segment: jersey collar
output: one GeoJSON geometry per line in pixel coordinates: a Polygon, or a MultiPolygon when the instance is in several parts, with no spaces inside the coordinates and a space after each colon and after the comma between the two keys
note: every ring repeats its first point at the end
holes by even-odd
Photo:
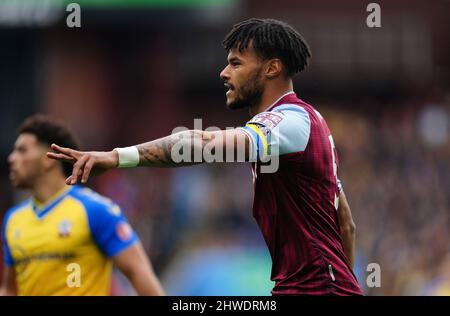
{"type": "Polygon", "coordinates": [[[38,202],[34,197],[31,200],[32,207],[33,211],[39,219],[41,219],[50,211],[69,194],[70,191],[74,189],[73,187],[65,186],[62,189],[57,192],[45,202],[43,203],[38,202]]]}
{"type": "Polygon", "coordinates": [[[294,91],[290,91],[286,93],[281,96],[268,107],[262,112],[264,112],[272,110],[273,107],[277,104],[285,97],[289,95],[294,94],[295,96],[295,92],[294,91]]]}

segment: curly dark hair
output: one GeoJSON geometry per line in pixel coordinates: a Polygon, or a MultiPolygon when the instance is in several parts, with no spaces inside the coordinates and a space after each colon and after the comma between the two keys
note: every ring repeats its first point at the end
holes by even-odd
{"type": "MultiPolygon", "coordinates": [[[[38,141],[41,143],[49,146],[53,143],[57,144],[63,147],[68,147],[74,149],[79,149],[78,142],[67,127],[65,125],[50,117],[42,114],[37,114],[25,119],[19,127],[17,132],[20,134],[27,133],[35,135],[38,141]]],[[[72,172],[72,164],[64,162],[62,162],[63,171],[66,176],[69,176],[72,172]]]]}
{"type": "Polygon", "coordinates": [[[292,27],[284,22],[273,19],[269,19],[251,18],[251,19],[235,24],[231,30],[226,36],[222,43],[223,47],[228,51],[236,47],[241,52],[247,48],[251,41],[257,55],[264,60],[273,58],[277,58],[281,60],[286,70],[286,75],[292,78],[306,67],[311,54],[309,47],[301,35],[292,27]]]}

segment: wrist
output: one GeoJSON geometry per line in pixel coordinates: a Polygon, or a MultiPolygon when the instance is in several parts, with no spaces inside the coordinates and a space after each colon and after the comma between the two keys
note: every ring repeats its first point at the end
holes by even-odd
{"type": "Polygon", "coordinates": [[[139,152],[136,146],[131,146],[129,147],[119,148],[115,148],[113,151],[114,155],[116,159],[116,167],[119,168],[130,168],[135,167],[139,165],[139,152]]]}
{"type": "Polygon", "coordinates": [[[110,151],[111,163],[114,169],[119,167],[119,154],[117,150],[115,149],[114,149],[110,151]]]}

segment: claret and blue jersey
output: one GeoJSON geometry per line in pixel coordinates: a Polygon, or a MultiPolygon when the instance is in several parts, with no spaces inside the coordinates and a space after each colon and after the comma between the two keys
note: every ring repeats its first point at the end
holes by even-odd
{"type": "Polygon", "coordinates": [[[117,204],[87,188],[75,186],[65,187],[46,203],[42,205],[33,199],[29,199],[8,210],[3,219],[2,234],[5,264],[15,269],[18,295],[108,295],[112,272],[112,258],[136,242],[137,237],[125,218],[117,204]],[[78,265],[80,274],[80,283],[75,286],[68,281],[71,271],[69,267],[74,263],[78,265]]]}
{"type": "Polygon", "coordinates": [[[342,187],[338,178],[338,157],[330,131],[323,117],[311,106],[298,98],[293,91],[284,95],[265,111],[256,115],[241,129],[250,137],[250,159],[254,164],[254,193],[253,214],[261,230],[269,249],[273,261],[272,272],[272,280],[276,282],[272,294],[281,294],[360,295],[362,292],[345,255],[340,232],[337,212],[339,195],[342,187]],[[262,168],[269,158],[278,157],[278,168],[266,173],[262,168]]]}

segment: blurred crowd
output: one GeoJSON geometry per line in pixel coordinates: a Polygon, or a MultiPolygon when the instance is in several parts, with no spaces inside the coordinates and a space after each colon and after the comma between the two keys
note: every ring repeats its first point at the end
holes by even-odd
{"type": "Polygon", "coordinates": [[[450,228],[450,149],[449,130],[450,100],[449,95],[440,101],[421,104],[406,102],[388,104],[376,111],[376,104],[371,105],[372,113],[362,115],[351,112],[330,111],[329,121],[340,152],[341,164],[341,175],[353,212],[357,226],[358,277],[361,285],[365,286],[365,279],[368,274],[365,270],[367,264],[372,262],[380,264],[382,279],[380,288],[366,288],[366,294],[391,295],[423,295],[450,294],[449,272],[450,228]]]}

